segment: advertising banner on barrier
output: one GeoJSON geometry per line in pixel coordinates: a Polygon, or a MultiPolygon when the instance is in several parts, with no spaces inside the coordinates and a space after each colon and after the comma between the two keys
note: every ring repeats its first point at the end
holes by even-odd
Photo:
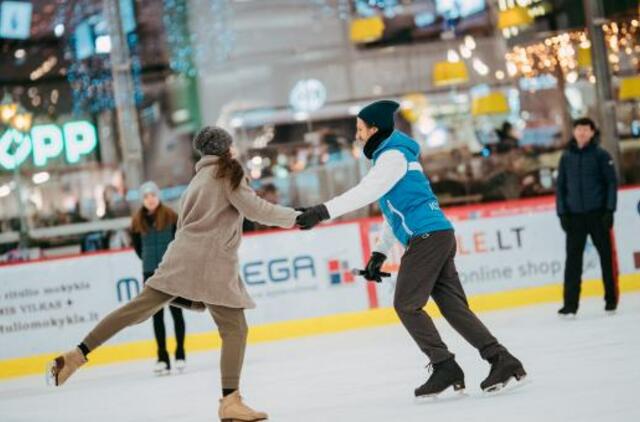
{"type": "MultiPolygon", "coordinates": [[[[381,219],[369,219],[317,228],[311,231],[277,231],[245,236],[240,249],[240,275],[258,307],[246,313],[250,324],[256,324],[301,319],[392,305],[395,277],[403,250],[396,246],[385,266],[395,276],[381,284],[367,283],[360,277],[354,277],[349,270],[362,267],[381,228],[381,219]]],[[[11,346],[0,348],[0,360],[62,350],[80,341],[100,319],[135,296],[142,288],[141,264],[133,251],[127,250],[6,266],[0,266],[0,344],[11,346]]],[[[445,211],[454,222],[458,244],[457,265],[461,280],[468,294],[495,292],[562,282],[565,254],[565,238],[555,214],[554,199],[549,197],[515,202],[462,207],[445,211]]],[[[640,273],[640,188],[620,190],[616,216],[615,235],[621,274],[640,273]]],[[[150,321],[120,332],[111,342],[115,343],[154,338],[150,321]]],[[[583,279],[597,279],[601,277],[598,253],[589,241],[585,253],[583,279]]],[[[187,333],[208,331],[214,328],[210,315],[185,312],[187,333]]],[[[167,314],[166,323],[171,325],[167,314]]]]}
{"type": "Polygon", "coordinates": [[[310,231],[287,231],[264,235],[245,236],[240,249],[240,272],[248,291],[256,303],[257,308],[247,313],[249,322],[259,323],[306,318],[367,309],[366,283],[362,279],[358,280],[350,273],[351,268],[362,266],[363,258],[358,223],[348,223],[325,227],[310,231]]]}
{"type": "MultiPolygon", "coordinates": [[[[79,342],[99,320],[137,295],[143,286],[140,261],[132,251],[116,252],[1,267],[0,300],[0,344],[13,346],[0,348],[0,359],[44,353],[64,349],[79,342]]],[[[252,324],[297,319],[367,309],[368,305],[364,283],[356,281],[349,271],[352,266],[361,266],[362,258],[358,223],[351,223],[328,227],[309,232],[285,231],[244,237],[240,252],[240,274],[257,305],[257,309],[247,312],[248,321],[252,324]]],[[[151,320],[120,332],[111,342],[115,343],[153,338],[151,320]]],[[[209,314],[185,312],[187,332],[201,332],[216,329],[209,314]]],[[[165,318],[168,328],[172,325],[168,313],[165,318]]]]}
{"type": "MultiPolygon", "coordinates": [[[[81,341],[84,336],[98,321],[118,306],[134,297],[141,288],[141,268],[135,253],[123,252],[8,266],[0,268],[1,279],[0,290],[0,343],[12,346],[0,348],[0,359],[22,356],[61,350],[81,341]]],[[[148,337],[149,327],[135,327],[118,335],[118,341],[148,337]]]]}
{"type": "Polygon", "coordinates": [[[614,226],[620,270],[620,274],[640,273],[640,187],[633,189],[627,189],[619,191],[618,203],[614,226]]]}
{"type": "MultiPolygon", "coordinates": [[[[554,198],[541,198],[513,203],[502,203],[495,206],[463,207],[450,211],[444,210],[454,223],[457,243],[456,266],[465,290],[469,295],[559,283],[563,282],[565,262],[565,234],[561,228],[555,210],[554,198]]],[[[615,233],[621,273],[626,274],[640,271],[640,246],[638,234],[640,230],[640,188],[620,191],[615,233]]],[[[383,268],[392,273],[392,277],[378,286],[378,296],[381,307],[392,306],[395,280],[403,251],[402,247],[396,244],[383,268]]],[[[600,279],[601,275],[599,256],[590,238],[585,248],[583,264],[583,279],[600,279]]],[[[382,228],[382,219],[365,221],[369,244],[374,246],[382,228]]]]}

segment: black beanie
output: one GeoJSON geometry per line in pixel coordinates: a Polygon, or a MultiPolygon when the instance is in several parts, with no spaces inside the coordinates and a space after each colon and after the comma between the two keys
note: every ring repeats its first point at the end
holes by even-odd
{"type": "Polygon", "coordinates": [[[374,126],[381,130],[386,131],[392,130],[394,127],[394,114],[398,109],[400,105],[397,102],[389,100],[382,100],[370,104],[365,107],[358,113],[358,117],[370,126],[374,126]]]}

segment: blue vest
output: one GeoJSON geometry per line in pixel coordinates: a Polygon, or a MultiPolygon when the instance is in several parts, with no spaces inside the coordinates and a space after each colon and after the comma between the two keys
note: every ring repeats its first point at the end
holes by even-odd
{"type": "Polygon", "coordinates": [[[408,163],[408,171],[392,189],[379,199],[379,204],[387,222],[391,227],[395,236],[406,247],[412,237],[436,231],[453,229],[452,225],[441,210],[438,201],[422,168],[418,159],[420,148],[416,142],[405,134],[396,130],[384,141],[380,145],[373,154],[374,166],[378,157],[386,151],[393,150],[400,151],[405,157],[408,163]]]}

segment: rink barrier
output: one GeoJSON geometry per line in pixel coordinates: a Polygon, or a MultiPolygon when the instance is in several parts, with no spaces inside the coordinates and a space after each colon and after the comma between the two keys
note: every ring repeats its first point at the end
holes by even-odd
{"type": "MultiPolygon", "coordinates": [[[[265,262],[286,262],[275,267],[277,277],[295,270],[290,265],[300,254],[314,257],[316,268],[315,277],[287,283],[257,284],[245,281],[259,308],[250,312],[250,344],[398,323],[395,312],[391,309],[394,277],[381,284],[349,279],[343,269],[365,264],[380,227],[381,218],[369,218],[345,222],[325,224],[313,231],[279,230],[248,234],[244,238],[240,253],[241,261],[249,263],[255,281],[266,274],[265,262]],[[288,296],[263,295],[284,286],[294,287],[288,296]],[[294,291],[296,287],[311,287],[315,290],[294,291]]],[[[460,248],[456,261],[462,279],[487,266],[516,269],[519,264],[547,264],[564,260],[564,237],[556,217],[553,196],[514,201],[456,207],[443,210],[455,225],[460,248]],[[528,234],[522,248],[518,249],[514,238],[508,239],[509,231],[523,226],[528,234]]],[[[128,277],[140,271],[139,260],[130,249],[45,259],[33,262],[0,265],[0,279],[7,282],[5,291],[19,287],[45,288],[51,281],[72,283],[83,280],[82,274],[92,274],[91,298],[99,298],[100,309],[91,309],[99,303],[90,303],[84,309],[82,291],[73,294],[73,310],[81,314],[94,310],[103,316],[120,304],[120,282],[132,281],[128,277]],[[118,300],[113,299],[117,280],[118,300]],[[108,280],[93,276],[108,274],[108,280]]],[[[561,270],[551,274],[514,274],[507,280],[470,280],[464,285],[472,307],[479,312],[513,308],[541,303],[562,303],[561,270]]],[[[2,339],[2,344],[13,344],[0,359],[0,379],[41,373],[46,361],[55,355],[49,351],[62,351],[84,335],[90,322],[68,330],[50,329],[2,339]]],[[[620,264],[620,292],[640,291],[640,245],[636,237],[640,229],[640,187],[621,189],[616,215],[615,242],[620,264]]],[[[155,345],[149,329],[129,328],[111,343],[102,347],[91,355],[91,365],[155,357],[155,345]]],[[[188,321],[187,347],[190,351],[211,350],[220,346],[209,318],[188,321]]],[[[597,256],[592,249],[586,253],[584,279],[582,297],[603,295],[597,256]]],[[[391,252],[385,266],[392,273],[397,272],[401,254],[391,252]]],[[[21,303],[10,299],[1,305],[19,307],[21,303]]],[[[440,314],[431,304],[426,308],[435,316],[440,314]]],[[[29,311],[30,299],[24,299],[29,311]]],[[[10,323],[12,315],[5,313],[10,323]]]]}
{"type": "MultiPolygon", "coordinates": [[[[345,313],[305,319],[257,325],[250,327],[248,343],[254,344],[377,327],[400,323],[393,308],[386,307],[356,312],[345,313]]],[[[562,296],[562,284],[551,284],[543,286],[491,293],[474,295],[468,298],[471,308],[478,313],[512,309],[527,306],[550,303],[560,303],[562,296]]],[[[156,354],[156,345],[154,340],[145,340],[113,345],[105,345],[91,354],[88,366],[155,358],[156,354]]],[[[43,374],[46,363],[57,355],[50,353],[0,361],[0,379],[4,379],[36,374],[43,374]]],[[[189,353],[209,351],[219,349],[221,344],[216,330],[206,332],[187,334],[185,347],[189,353]]],[[[640,291],[640,274],[620,275],[621,307],[620,312],[624,312],[624,294],[640,291]]],[[[589,280],[582,283],[582,298],[603,297],[602,280],[589,280]]],[[[425,308],[431,317],[440,318],[442,314],[432,301],[425,308]]],[[[168,337],[168,350],[175,348],[175,338],[168,337]]]]}

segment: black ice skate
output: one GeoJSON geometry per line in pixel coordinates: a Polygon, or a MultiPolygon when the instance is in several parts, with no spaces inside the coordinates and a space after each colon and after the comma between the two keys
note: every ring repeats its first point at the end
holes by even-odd
{"type": "Polygon", "coordinates": [[[613,314],[616,312],[617,308],[617,303],[606,303],[605,308],[605,312],[606,310],[607,314],[613,314]]]}
{"type": "Polygon", "coordinates": [[[520,361],[505,350],[490,358],[491,368],[489,375],[481,384],[481,389],[486,392],[495,392],[500,390],[506,386],[514,377],[517,382],[523,380],[527,375],[520,361]]]}
{"type": "Polygon", "coordinates": [[[465,388],[464,375],[463,371],[453,357],[443,362],[428,365],[432,368],[432,373],[428,380],[421,386],[415,389],[415,396],[420,398],[429,397],[435,397],[449,388],[453,386],[454,391],[463,393],[465,388]]]}
{"type": "Polygon", "coordinates": [[[565,305],[559,311],[558,309],[558,314],[560,317],[567,318],[575,318],[577,313],[577,309],[569,307],[565,305]]]}

